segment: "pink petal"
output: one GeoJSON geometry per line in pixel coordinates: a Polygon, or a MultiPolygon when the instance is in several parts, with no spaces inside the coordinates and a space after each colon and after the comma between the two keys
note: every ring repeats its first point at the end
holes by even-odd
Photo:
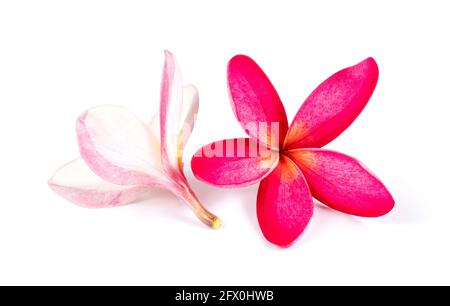
{"type": "Polygon", "coordinates": [[[357,65],[342,70],[336,73],[326,80],[315,89],[302,105],[295,117],[288,132],[285,142],[285,148],[290,149],[308,147],[322,147],[334,139],[339,135],[357,118],[368,102],[376,86],[378,78],[378,68],[374,58],[368,58],[357,65]]]}
{"type": "Polygon", "coordinates": [[[93,173],[81,159],[77,159],[59,168],[48,182],[49,185],[57,194],[78,205],[89,208],[100,208],[111,207],[130,203],[134,201],[145,193],[146,188],[141,186],[128,186],[116,185],[105,181],[93,173]]]}
{"type": "Polygon", "coordinates": [[[258,149],[258,142],[247,138],[241,138],[239,139],[231,139],[218,141],[203,147],[192,157],[191,166],[194,174],[198,179],[210,184],[223,187],[234,187],[251,185],[258,182],[271,172],[278,162],[278,153],[268,149],[262,144],[258,149]]]}
{"type": "Polygon", "coordinates": [[[323,203],[335,209],[354,215],[368,217],[375,217],[383,215],[389,212],[394,207],[394,201],[391,195],[382,182],[361,163],[356,159],[340,153],[332,151],[320,149],[300,149],[286,152],[296,163],[301,169],[309,185],[311,191],[314,197],[323,203]]]}
{"type": "Polygon", "coordinates": [[[80,152],[82,158],[95,174],[112,183],[122,185],[159,185],[167,181],[162,171],[161,161],[158,142],[147,126],[136,117],[125,109],[117,106],[105,106],[93,107],[80,116],[77,121],[77,133],[80,152]]]}
{"type": "Polygon", "coordinates": [[[313,204],[310,192],[303,176],[301,172],[294,162],[285,156],[281,156],[279,165],[271,174],[261,181],[258,192],[257,203],[257,214],[260,227],[266,239],[272,243],[284,247],[288,247],[299,237],[306,227],[313,214],[313,204]]]}
{"type": "MultiPolygon", "coordinates": [[[[182,106],[180,124],[178,132],[178,143],[181,144],[183,149],[191,133],[195,123],[198,111],[199,103],[199,98],[198,91],[196,87],[192,85],[188,85],[183,87],[183,104],[182,106]]],[[[152,117],[149,123],[149,127],[160,143],[160,136],[161,132],[160,125],[160,112],[156,112],[152,117]]]]}
{"type": "Polygon", "coordinates": [[[183,103],[181,79],[181,76],[178,65],[174,56],[169,51],[165,51],[165,61],[162,78],[161,89],[160,112],[160,118],[161,152],[162,164],[165,171],[174,177],[180,178],[181,158],[182,159],[179,141],[179,136],[180,124],[182,113],[183,103]]]}
{"type": "Polygon", "coordinates": [[[268,145],[273,148],[278,148],[280,141],[284,140],[288,126],[286,114],[282,103],[275,89],[268,78],[263,71],[250,57],[243,55],[236,55],[228,62],[228,83],[231,102],[233,110],[238,120],[242,126],[250,136],[268,145]],[[273,133],[267,132],[267,127],[274,128],[273,133]]]}

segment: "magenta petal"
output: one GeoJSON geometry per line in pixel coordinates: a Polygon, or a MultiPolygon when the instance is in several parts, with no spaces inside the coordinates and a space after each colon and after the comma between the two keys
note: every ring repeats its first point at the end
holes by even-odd
{"type": "Polygon", "coordinates": [[[361,163],[357,160],[344,154],[332,151],[320,149],[299,149],[290,151],[287,153],[296,163],[301,169],[307,181],[311,191],[314,197],[323,203],[337,210],[350,214],[367,217],[375,217],[383,215],[389,212],[394,207],[394,200],[389,192],[380,180],[361,163]]]}
{"type": "Polygon", "coordinates": [[[194,175],[199,179],[212,185],[224,187],[234,187],[251,185],[258,182],[271,172],[278,162],[278,152],[270,150],[263,145],[258,148],[258,142],[247,138],[241,138],[239,139],[231,139],[218,141],[203,147],[192,158],[191,165],[194,175]]]}
{"type": "Polygon", "coordinates": [[[236,55],[228,62],[228,84],[232,107],[235,114],[238,120],[242,126],[250,136],[268,145],[273,148],[279,148],[279,142],[284,140],[288,126],[286,114],[282,103],[275,89],[268,78],[263,71],[250,57],[243,55],[236,55]],[[272,127],[273,135],[269,132],[272,127]]]}
{"type": "Polygon", "coordinates": [[[376,86],[378,78],[378,68],[374,58],[369,58],[356,65],[345,69],[336,73],[326,80],[315,89],[302,105],[294,119],[287,134],[285,142],[285,148],[290,149],[306,147],[322,147],[334,139],[339,135],[357,118],[368,102],[376,86]]]}
{"type": "Polygon", "coordinates": [[[266,239],[272,243],[284,247],[288,247],[299,237],[306,227],[313,214],[313,204],[311,195],[305,180],[299,168],[289,158],[282,156],[279,164],[271,174],[261,181],[258,192],[257,203],[257,214],[260,227],[266,239]]]}
{"type": "Polygon", "coordinates": [[[105,181],[93,173],[81,159],[77,159],[59,168],[48,182],[49,186],[59,195],[80,206],[90,208],[100,208],[111,207],[130,203],[134,201],[145,193],[146,188],[141,186],[128,186],[116,185],[105,181]]]}

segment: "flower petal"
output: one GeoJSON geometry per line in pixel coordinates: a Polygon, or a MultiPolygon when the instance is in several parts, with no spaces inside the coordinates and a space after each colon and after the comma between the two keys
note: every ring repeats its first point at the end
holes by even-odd
{"type": "MultiPolygon", "coordinates": [[[[196,87],[192,85],[188,85],[183,87],[183,100],[180,124],[178,132],[178,143],[182,145],[182,149],[183,149],[191,133],[194,126],[198,111],[199,103],[199,98],[198,91],[196,87]]],[[[152,131],[157,137],[158,141],[160,141],[160,112],[153,115],[149,124],[152,131]]]]}
{"type": "Polygon", "coordinates": [[[294,119],[287,134],[284,147],[290,149],[308,147],[322,147],[334,139],[339,135],[357,118],[368,102],[376,86],[378,78],[378,68],[374,58],[369,58],[356,65],[342,70],[336,73],[326,80],[315,89],[302,105],[294,119]]]}
{"type": "Polygon", "coordinates": [[[383,215],[389,212],[394,207],[394,201],[391,195],[382,182],[361,163],[357,160],[344,154],[332,151],[320,149],[300,149],[286,152],[296,163],[301,169],[307,181],[311,191],[314,197],[323,203],[333,208],[343,212],[359,216],[370,217],[375,217],[383,215]]]}
{"type": "Polygon", "coordinates": [[[81,157],[95,174],[112,183],[122,185],[158,185],[167,180],[162,171],[159,147],[159,143],[146,125],[127,110],[118,106],[98,106],[87,111],[77,119],[77,134],[81,157]]]}
{"type": "Polygon", "coordinates": [[[258,182],[271,172],[278,162],[278,152],[267,149],[264,145],[258,147],[258,143],[252,139],[244,138],[238,139],[228,139],[215,142],[201,148],[192,158],[191,165],[194,174],[198,179],[210,184],[223,187],[234,187],[251,185],[258,182]]]}
{"type": "MultiPolygon", "coordinates": [[[[197,88],[193,85],[188,85],[183,87],[183,100],[181,116],[178,138],[178,144],[181,145],[181,150],[183,149],[191,133],[194,126],[198,111],[199,105],[199,96],[197,88]]],[[[179,152],[179,155],[182,155],[182,153],[179,152]]]]}
{"type": "Polygon", "coordinates": [[[181,78],[181,73],[175,58],[169,51],[165,51],[165,61],[162,78],[161,89],[160,115],[161,154],[163,169],[173,177],[181,178],[180,174],[181,162],[181,153],[179,141],[180,122],[181,120],[183,105],[181,78]]]}
{"type": "Polygon", "coordinates": [[[261,181],[258,192],[257,203],[257,214],[260,227],[266,239],[271,242],[279,246],[286,247],[290,246],[300,235],[306,227],[313,214],[313,204],[310,192],[303,176],[300,170],[295,163],[285,156],[281,156],[279,164],[271,174],[261,181]]]}
{"type": "Polygon", "coordinates": [[[92,172],[82,159],[76,159],[59,168],[48,182],[49,185],[57,194],[78,205],[89,208],[100,208],[111,207],[130,203],[144,194],[147,188],[143,186],[125,186],[112,184],[100,178],[92,172]]]}
{"type": "Polygon", "coordinates": [[[228,84],[230,97],[233,110],[238,120],[249,136],[257,139],[273,148],[278,148],[280,141],[283,141],[288,127],[287,117],[282,103],[275,89],[268,78],[263,71],[250,57],[243,55],[236,55],[228,62],[228,84]]]}

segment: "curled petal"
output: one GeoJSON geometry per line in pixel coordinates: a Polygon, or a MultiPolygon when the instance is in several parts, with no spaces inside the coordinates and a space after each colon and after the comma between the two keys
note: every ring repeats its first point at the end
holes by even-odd
{"type": "Polygon", "coordinates": [[[151,118],[151,119],[148,125],[151,132],[155,135],[155,139],[160,143],[160,112],[156,112],[151,118]]]}
{"type": "Polygon", "coordinates": [[[251,139],[244,138],[238,139],[229,139],[215,142],[200,149],[192,158],[191,165],[194,175],[199,179],[205,182],[216,186],[225,187],[234,187],[251,185],[258,182],[271,172],[278,162],[279,156],[277,151],[270,150],[263,145],[258,146],[257,142],[251,139]]]}
{"type": "Polygon", "coordinates": [[[228,84],[232,107],[235,114],[238,120],[242,126],[251,137],[257,139],[270,147],[278,149],[280,141],[284,140],[288,126],[286,114],[282,103],[275,89],[268,78],[263,71],[250,57],[243,55],[236,55],[228,62],[228,84]]]}
{"type": "Polygon", "coordinates": [[[132,114],[122,107],[105,105],[92,108],[80,116],[77,121],[77,134],[80,152],[82,158],[95,174],[112,183],[122,185],[158,185],[166,180],[162,172],[159,148],[159,143],[146,125],[132,114]]]}
{"type": "MultiPolygon", "coordinates": [[[[186,143],[191,133],[194,126],[198,111],[199,105],[199,97],[197,88],[193,85],[188,85],[183,87],[183,100],[181,116],[178,138],[179,150],[183,150],[186,143]]],[[[182,152],[177,153],[181,156],[182,152]]]]}
{"type": "Polygon", "coordinates": [[[306,227],[313,214],[313,204],[310,192],[303,176],[300,170],[295,163],[285,156],[281,156],[279,164],[271,174],[261,181],[258,192],[257,201],[257,215],[260,227],[266,239],[272,243],[282,247],[288,247],[299,237],[306,227]]]}
{"type": "Polygon", "coordinates": [[[87,166],[82,159],[76,159],[59,168],[48,182],[49,186],[59,195],[80,206],[90,208],[103,208],[116,206],[130,203],[134,201],[145,193],[147,187],[139,186],[131,186],[115,185],[104,180],[93,173],[87,166]]]}
{"type": "MultiPolygon", "coordinates": [[[[180,124],[178,131],[178,149],[183,149],[191,133],[194,126],[198,111],[199,103],[199,98],[198,91],[196,87],[192,85],[188,85],[183,87],[183,100],[180,124]]],[[[158,112],[153,115],[149,124],[152,131],[157,137],[158,141],[160,141],[160,135],[161,131],[160,126],[160,113],[158,112]]],[[[177,152],[178,155],[182,155],[182,152],[177,152]]]]}
{"type": "Polygon", "coordinates": [[[179,140],[180,122],[182,117],[183,103],[181,79],[181,73],[175,58],[169,51],[165,51],[165,62],[163,70],[161,88],[160,113],[160,131],[162,164],[165,171],[174,177],[181,178],[180,174],[181,162],[182,157],[180,147],[179,140]]]}
{"type": "Polygon", "coordinates": [[[368,217],[375,217],[383,215],[389,212],[394,207],[394,201],[391,195],[382,182],[361,163],[357,160],[344,154],[332,151],[320,149],[299,149],[290,151],[287,153],[296,163],[302,171],[307,181],[311,191],[314,197],[323,203],[337,210],[354,215],[368,217]]]}
{"type": "Polygon", "coordinates": [[[339,135],[357,118],[368,102],[376,86],[379,74],[377,64],[373,58],[369,58],[356,65],[342,70],[330,77],[317,87],[306,100],[301,107],[295,117],[289,129],[284,145],[285,149],[289,149],[309,147],[322,147],[334,139],[339,135]]]}

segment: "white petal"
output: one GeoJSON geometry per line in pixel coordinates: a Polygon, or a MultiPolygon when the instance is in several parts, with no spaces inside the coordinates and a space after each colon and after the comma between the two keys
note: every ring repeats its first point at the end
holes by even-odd
{"type": "Polygon", "coordinates": [[[159,142],[147,126],[135,116],[125,109],[118,106],[98,106],[87,111],[77,119],[77,133],[81,156],[94,173],[112,183],[122,185],[157,185],[166,180],[161,163],[159,142]]]}
{"type": "Polygon", "coordinates": [[[84,207],[93,208],[100,208],[116,206],[130,203],[143,196],[148,188],[143,186],[128,186],[116,185],[108,182],[99,177],[92,172],[82,159],[79,158],[66,164],[57,170],[48,183],[51,188],[59,195],[76,204],[84,207]]]}
{"type": "Polygon", "coordinates": [[[179,153],[179,145],[178,141],[180,121],[182,113],[182,96],[181,77],[178,65],[174,56],[169,51],[165,51],[166,58],[163,70],[161,89],[160,114],[161,144],[161,150],[162,164],[165,171],[173,177],[180,177],[180,166],[181,156],[179,153]]]}
{"type": "MultiPolygon", "coordinates": [[[[186,144],[194,126],[198,111],[199,105],[199,98],[198,91],[196,87],[192,85],[187,86],[183,87],[183,98],[182,111],[181,118],[179,126],[179,136],[178,143],[182,145],[178,148],[182,150],[186,144]]],[[[181,154],[181,152],[178,153],[181,154]]]]}
{"type": "MultiPolygon", "coordinates": [[[[178,143],[182,143],[184,147],[189,137],[194,126],[198,111],[199,103],[199,97],[197,89],[194,85],[188,85],[183,87],[183,97],[181,114],[178,129],[178,143]]],[[[149,124],[149,127],[158,140],[160,140],[160,112],[156,112],[152,117],[149,124]]]]}

